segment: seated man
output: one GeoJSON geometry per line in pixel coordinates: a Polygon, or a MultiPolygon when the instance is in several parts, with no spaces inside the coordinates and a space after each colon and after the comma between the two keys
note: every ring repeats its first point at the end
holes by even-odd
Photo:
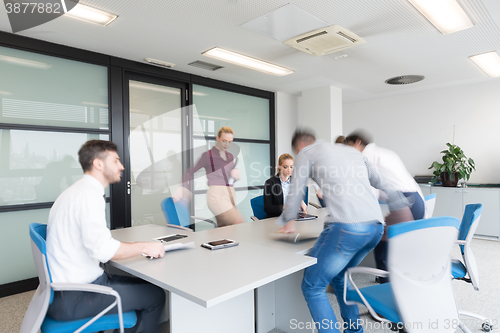
{"type": "MultiPolygon", "coordinates": [[[[123,312],[135,310],[143,321],[144,332],[150,333],[157,332],[159,318],[165,303],[165,294],[164,290],[140,279],[107,274],[99,264],[114,259],[125,259],[143,253],[153,257],[163,257],[164,249],[160,242],[140,243],[122,243],[112,238],[105,219],[105,188],[110,184],[119,182],[124,168],[117,153],[117,147],[112,141],[92,140],[85,143],[78,152],[79,160],[84,172],[84,176],[61,194],[57,199],[51,209],[47,229],[47,255],[53,283],[89,283],[111,287],[120,294],[123,312]]],[[[65,292],[55,292],[53,301],[48,310],[48,315],[56,320],[63,321],[80,319],[94,316],[111,304],[114,300],[113,296],[87,292],[67,291],[65,292]]],[[[116,307],[108,313],[117,312],[116,307]]],[[[131,330],[136,331],[139,323],[131,330]]]]}

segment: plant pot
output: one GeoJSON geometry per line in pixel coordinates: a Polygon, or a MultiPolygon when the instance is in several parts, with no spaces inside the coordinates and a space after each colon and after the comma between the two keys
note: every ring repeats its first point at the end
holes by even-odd
{"type": "Polygon", "coordinates": [[[460,175],[457,171],[454,175],[454,179],[452,180],[451,181],[450,176],[446,171],[445,173],[441,173],[440,176],[442,183],[443,187],[456,187],[460,176],[460,175]]]}

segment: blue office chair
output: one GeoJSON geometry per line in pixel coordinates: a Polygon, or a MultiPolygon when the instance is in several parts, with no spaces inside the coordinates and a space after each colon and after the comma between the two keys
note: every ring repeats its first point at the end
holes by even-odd
{"type": "Polygon", "coordinates": [[[433,215],[434,210],[436,201],[436,193],[434,193],[424,197],[425,211],[424,218],[427,219],[432,217],[433,215]]]}
{"type": "MultiPolygon", "coordinates": [[[[464,214],[460,225],[458,238],[457,242],[459,245],[463,261],[456,259],[452,259],[452,278],[470,283],[471,283],[475,290],[479,290],[479,281],[478,270],[474,256],[470,247],[471,241],[479,223],[483,208],[482,204],[468,204],[465,208],[464,214]]],[[[460,310],[459,314],[479,319],[482,321],[482,331],[489,332],[493,327],[490,320],[485,317],[468,311],[460,310]]]]}
{"type": "Polygon", "coordinates": [[[121,333],[123,333],[125,328],[129,328],[135,326],[137,319],[135,311],[128,312],[122,314],[121,298],[117,292],[109,287],[99,285],[75,283],[53,283],[52,280],[46,256],[46,231],[47,225],[32,222],[29,226],[33,256],[38,274],[40,283],[31,301],[22,323],[20,333],[37,333],[40,328],[42,333],[78,333],[80,332],[85,333],[96,332],[119,328],[121,333]],[[114,296],[116,299],[111,305],[94,317],[71,321],[60,322],[46,316],[47,310],[53,299],[54,291],[79,291],[94,292],[114,296]],[[104,315],[116,305],[118,309],[118,314],[112,314],[104,315]]]}
{"type": "Polygon", "coordinates": [[[463,332],[470,333],[469,329],[460,321],[450,277],[451,265],[449,254],[456,240],[459,222],[455,217],[438,217],[409,222],[399,223],[388,228],[388,272],[366,267],[357,267],[348,269],[345,275],[344,290],[344,301],[350,305],[358,303],[364,304],[376,320],[398,324],[400,329],[410,333],[415,332],[432,332],[449,333],[456,332],[456,325],[446,325],[446,323],[457,323],[463,332]],[[352,278],[352,273],[366,273],[386,277],[390,275],[390,283],[371,286],[360,289],[356,286],[352,278]]]}
{"type": "Polygon", "coordinates": [[[162,210],[169,225],[178,226],[185,228],[190,228],[194,230],[194,225],[196,222],[193,223],[194,220],[198,220],[209,223],[215,228],[217,228],[217,224],[212,220],[194,216],[190,216],[190,212],[189,203],[184,199],[180,199],[176,202],[173,201],[172,197],[169,197],[162,200],[161,205],[162,210]]]}
{"type": "MultiPolygon", "coordinates": [[[[252,206],[253,216],[250,217],[254,221],[265,219],[267,214],[264,210],[264,202],[263,195],[260,195],[250,200],[251,208],[252,206]]],[[[305,194],[303,199],[306,205],[308,205],[308,191],[308,187],[306,187],[305,194]]],[[[322,208],[312,203],[309,203],[309,204],[314,206],[316,208],[322,208]]]]}

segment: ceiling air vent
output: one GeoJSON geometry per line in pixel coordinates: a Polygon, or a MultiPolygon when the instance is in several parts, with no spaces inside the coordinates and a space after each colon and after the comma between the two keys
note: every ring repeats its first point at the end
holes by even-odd
{"type": "Polygon", "coordinates": [[[362,38],[342,27],[337,25],[333,25],[325,28],[315,30],[305,34],[300,35],[285,41],[282,43],[299,50],[312,55],[319,56],[327,54],[362,44],[367,43],[362,38]]]}
{"type": "Polygon", "coordinates": [[[213,71],[224,68],[225,67],[217,65],[202,61],[194,61],[194,62],[187,64],[189,65],[200,68],[213,71]]]}
{"type": "Polygon", "coordinates": [[[402,85],[414,83],[418,82],[424,79],[425,77],[421,75],[402,75],[404,76],[399,76],[391,78],[386,80],[385,83],[393,85],[402,85]]]}
{"type": "Polygon", "coordinates": [[[161,67],[168,68],[172,68],[176,65],[175,64],[167,62],[160,60],[149,58],[144,58],[144,60],[150,64],[161,67]]]}

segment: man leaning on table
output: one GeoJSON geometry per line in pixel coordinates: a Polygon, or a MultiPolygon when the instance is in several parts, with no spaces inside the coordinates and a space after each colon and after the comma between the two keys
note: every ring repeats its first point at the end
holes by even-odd
{"type": "MultiPolygon", "coordinates": [[[[123,312],[136,311],[138,318],[142,318],[144,332],[149,333],[157,332],[159,318],[165,303],[165,292],[161,288],[136,278],[107,274],[99,264],[112,260],[129,258],[143,253],[155,257],[163,257],[164,251],[161,242],[150,242],[122,243],[112,238],[105,219],[105,188],[110,184],[119,182],[124,168],[117,153],[117,147],[112,141],[92,140],[85,143],[78,152],[79,160],[84,172],[84,176],[61,194],[55,202],[50,211],[47,232],[47,247],[48,261],[53,282],[85,283],[109,286],[120,294],[123,312]]],[[[102,294],[74,291],[55,292],[53,301],[48,310],[48,315],[56,320],[63,321],[85,318],[95,316],[113,302],[114,297],[102,294]]],[[[126,332],[135,332],[139,324],[139,320],[137,325],[126,332]]],[[[117,311],[116,307],[110,313],[117,311]]]]}
{"type": "Polygon", "coordinates": [[[359,322],[359,313],[357,305],[347,306],[343,300],[344,273],[347,269],[358,265],[362,260],[379,242],[383,233],[383,219],[378,202],[371,190],[371,186],[383,190],[388,196],[387,202],[392,213],[407,221],[413,220],[406,198],[401,192],[393,190],[378,174],[375,168],[370,165],[356,149],[343,145],[334,145],[321,140],[317,140],[311,131],[298,129],[293,135],[292,146],[296,154],[295,175],[293,179],[284,212],[278,219],[276,223],[284,225],[279,232],[290,233],[295,231],[294,222],[299,208],[302,195],[309,177],[313,179],[322,189],[328,215],[325,219],[325,227],[312,249],[309,255],[317,258],[317,264],[305,269],[302,285],[302,290],[318,332],[340,332],[339,327],[345,327],[344,333],[364,332],[359,322]],[[337,298],[344,323],[339,325],[324,289],[330,283],[337,298]]]}

